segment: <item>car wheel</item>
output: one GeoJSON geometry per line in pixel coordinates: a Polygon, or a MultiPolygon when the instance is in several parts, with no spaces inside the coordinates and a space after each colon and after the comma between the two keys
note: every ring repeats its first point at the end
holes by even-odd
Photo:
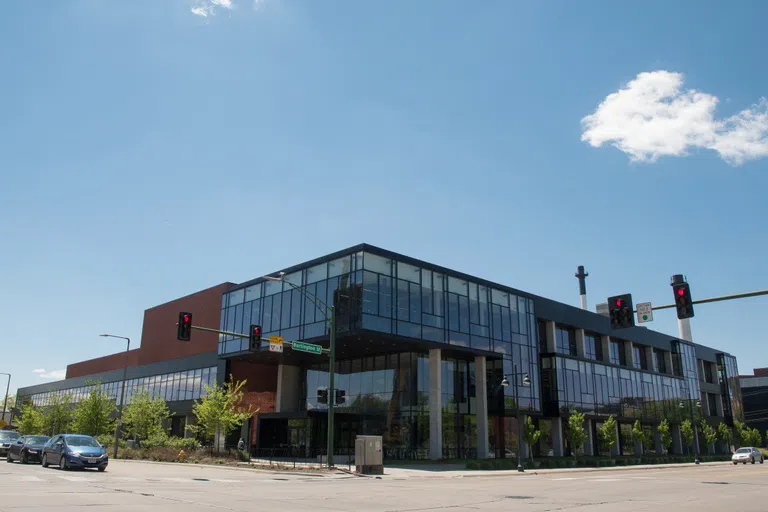
{"type": "Polygon", "coordinates": [[[20,463],[23,464],[28,464],[28,458],[26,453],[22,453],[20,459],[20,463]]]}
{"type": "Polygon", "coordinates": [[[66,471],[70,468],[67,467],[67,465],[65,456],[62,456],[59,462],[59,466],[61,470],[66,471]]]}
{"type": "Polygon", "coordinates": [[[8,463],[12,463],[13,462],[11,456],[10,452],[8,452],[6,459],[6,460],[8,463]]]}
{"type": "Polygon", "coordinates": [[[47,468],[49,467],[49,465],[46,454],[43,454],[41,462],[42,467],[47,468]]]}
{"type": "Polygon", "coordinates": [[[751,464],[755,464],[755,460],[753,456],[751,459],[751,464]]]}
{"type": "Polygon", "coordinates": [[[102,472],[106,471],[106,467],[98,467],[98,471],[101,472],[102,472]]]}
{"type": "Polygon", "coordinates": [[[734,461],[733,464],[733,465],[737,465],[739,463],[734,461]]]}
{"type": "Polygon", "coordinates": [[[761,457],[760,462],[760,464],[763,464],[764,462],[764,457],[761,457]]]}

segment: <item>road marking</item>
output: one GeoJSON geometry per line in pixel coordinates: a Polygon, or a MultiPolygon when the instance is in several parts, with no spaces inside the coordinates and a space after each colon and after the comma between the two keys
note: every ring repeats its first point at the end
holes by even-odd
{"type": "Polygon", "coordinates": [[[591,478],[587,480],[593,482],[617,482],[624,481],[627,479],[619,478],[591,478]]]}
{"type": "Polygon", "coordinates": [[[69,476],[55,475],[57,478],[72,482],[86,482],[90,481],[90,479],[83,477],[69,476]]]}
{"type": "Polygon", "coordinates": [[[130,481],[130,482],[139,480],[137,479],[139,478],[131,477],[113,477],[110,479],[117,481],[130,481]]]}
{"type": "Polygon", "coordinates": [[[240,483],[240,480],[224,479],[210,479],[210,481],[220,483],[240,483]]]}
{"type": "Polygon", "coordinates": [[[40,482],[45,480],[36,476],[22,476],[18,478],[20,479],[19,480],[23,482],[40,482]]]}
{"type": "Polygon", "coordinates": [[[571,477],[563,477],[559,478],[554,478],[550,480],[555,481],[569,481],[585,479],[582,477],[583,478],[571,477]]]}

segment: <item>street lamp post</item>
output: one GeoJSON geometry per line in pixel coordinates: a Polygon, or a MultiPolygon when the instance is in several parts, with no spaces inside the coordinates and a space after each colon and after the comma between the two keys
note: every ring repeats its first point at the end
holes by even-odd
{"type": "MultiPolygon", "coordinates": [[[[4,419],[4,416],[7,411],[7,407],[9,391],[10,388],[11,374],[7,373],[0,373],[0,375],[6,375],[8,378],[5,397],[3,409],[3,418],[0,418],[0,419],[4,419]]],[[[9,426],[12,420],[12,413],[11,415],[8,422],[9,426]]]]}
{"type": "MultiPolygon", "coordinates": [[[[513,365],[513,378],[515,383],[514,388],[514,397],[516,408],[517,442],[517,472],[524,472],[524,468],[522,464],[523,445],[522,441],[521,430],[520,409],[519,402],[517,381],[519,376],[524,376],[521,382],[523,386],[530,386],[531,382],[528,373],[518,373],[516,365],[513,365]]],[[[500,390],[509,385],[509,380],[505,375],[499,385],[500,390]]],[[[504,414],[504,407],[501,408],[500,414],[504,414]]],[[[499,433],[499,439],[501,439],[501,430],[499,433]]]]}
{"type": "MultiPolygon", "coordinates": [[[[690,416],[691,423],[694,434],[694,438],[693,442],[695,455],[695,464],[700,464],[698,441],[697,431],[693,411],[693,400],[688,400],[689,404],[690,416]]],[[[679,402],[679,406],[682,410],[684,407],[684,401],[679,402]]],[[[697,403],[697,407],[701,409],[701,402],[700,399],[697,403]]]]}
{"type": "Polygon", "coordinates": [[[286,283],[296,290],[313,303],[317,309],[325,318],[329,325],[330,330],[329,337],[329,381],[328,400],[327,431],[327,461],[328,467],[333,467],[334,437],[335,381],[335,351],[336,323],[335,306],[330,306],[316,295],[308,292],[302,287],[284,279],[284,272],[281,272],[279,277],[267,276],[263,276],[263,279],[271,281],[286,283]]]}
{"type": "Polygon", "coordinates": [[[122,380],[120,401],[118,409],[118,416],[115,429],[115,436],[113,452],[113,458],[117,459],[118,453],[118,447],[122,424],[122,418],[123,406],[125,398],[125,391],[127,374],[128,360],[128,353],[130,350],[130,338],[108,334],[100,334],[101,337],[107,337],[121,339],[128,341],[124,358],[125,359],[122,380]]]}

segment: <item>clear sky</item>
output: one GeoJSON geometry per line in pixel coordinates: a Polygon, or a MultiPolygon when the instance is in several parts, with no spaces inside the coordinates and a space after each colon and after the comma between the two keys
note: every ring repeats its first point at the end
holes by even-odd
{"type": "MultiPolygon", "coordinates": [[[[590,2],[410,0],[371,1],[345,0],[163,0],[38,2],[7,0],[0,18],[0,371],[13,373],[12,389],[61,377],[67,364],[121,350],[121,342],[97,337],[104,331],[140,340],[144,309],[224,281],[239,282],[364,241],[577,306],[576,265],[587,267],[590,309],[610,295],[631,292],[636,302],[671,303],[670,274],[686,273],[695,298],[767,288],[768,113],[760,98],[767,95],[768,3],[760,1],[590,2]]],[[[760,326],[768,307],[768,297],[698,306],[691,326],[695,340],[736,354],[742,374],[768,364],[768,348],[760,326]]],[[[677,334],[674,311],[658,311],[652,329],[677,334]]]]}

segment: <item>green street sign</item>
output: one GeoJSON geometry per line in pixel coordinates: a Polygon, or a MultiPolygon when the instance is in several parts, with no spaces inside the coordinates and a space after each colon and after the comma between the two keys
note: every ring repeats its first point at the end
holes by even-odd
{"type": "Polygon", "coordinates": [[[293,350],[305,352],[318,355],[322,354],[322,347],[319,345],[301,342],[296,341],[291,344],[293,350]]]}

